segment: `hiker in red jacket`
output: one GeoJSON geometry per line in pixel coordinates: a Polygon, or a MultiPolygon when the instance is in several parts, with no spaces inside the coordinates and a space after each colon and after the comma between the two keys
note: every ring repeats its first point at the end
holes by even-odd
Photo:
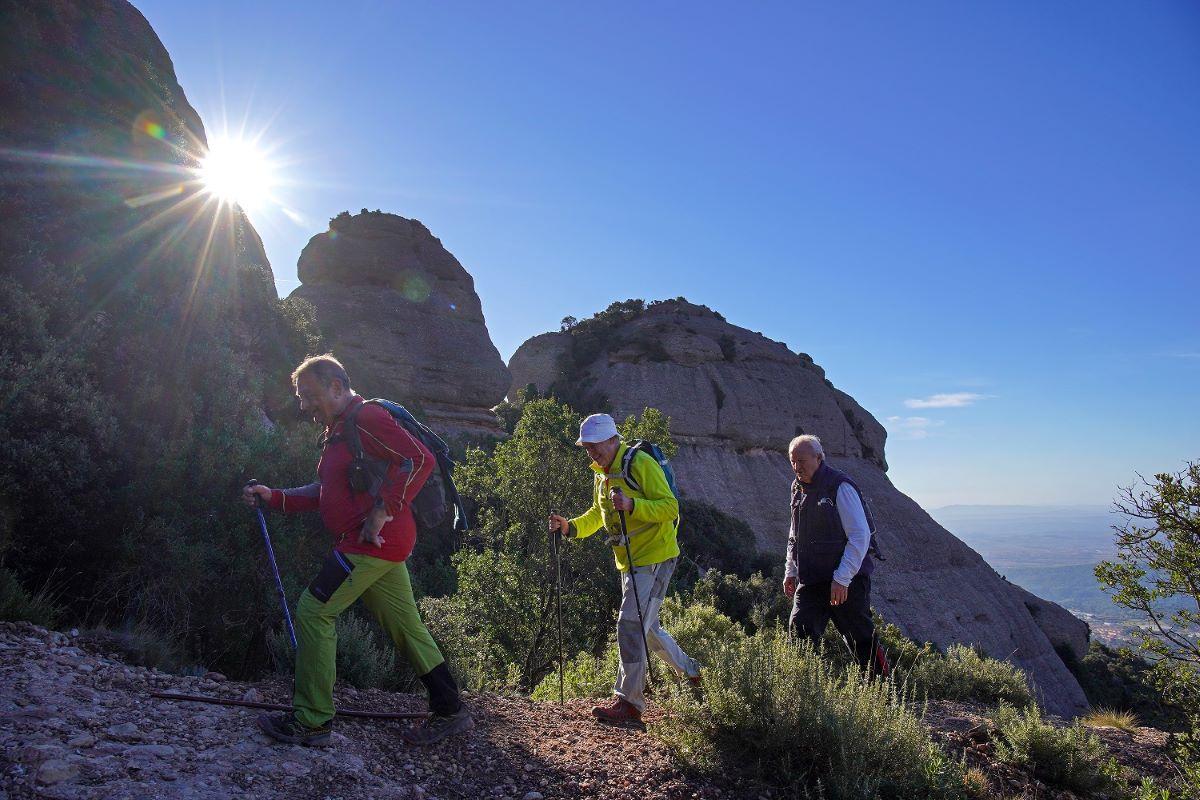
{"type": "Polygon", "coordinates": [[[293,713],[259,716],[259,728],[279,741],[314,746],[327,745],[331,739],[336,650],[335,619],[360,597],[415,669],[427,689],[433,716],[421,726],[405,732],[404,739],[413,744],[430,744],[474,725],[439,649],[419,616],[405,562],[414,547],[417,531],[410,505],[435,467],[434,455],[380,406],[366,403],[352,390],[345,368],[331,355],[307,358],[291,376],[302,409],[325,425],[323,451],[317,467],[318,481],[286,491],[253,484],[244,489],[245,501],[253,506],[260,498],[272,509],[286,513],[319,511],[325,527],[334,537],[333,550],[299,600],[296,619],[297,649],[293,713]],[[356,426],[364,455],[388,463],[387,473],[377,497],[350,487],[354,459],[342,433],[348,423],[356,426]]]}

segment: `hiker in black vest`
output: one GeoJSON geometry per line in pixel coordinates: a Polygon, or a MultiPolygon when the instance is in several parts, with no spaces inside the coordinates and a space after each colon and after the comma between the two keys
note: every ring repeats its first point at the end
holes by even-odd
{"type": "Polygon", "coordinates": [[[783,588],[786,594],[795,597],[789,626],[796,635],[805,636],[818,646],[830,619],[852,649],[861,667],[884,675],[888,674],[887,660],[876,640],[870,604],[870,578],[875,565],[868,551],[871,546],[871,526],[859,490],[849,476],[825,463],[822,445],[817,436],[801,435],[792,440],[789,446],[789,458],[797,478],[792,487],[790,527],[783,588]]]}

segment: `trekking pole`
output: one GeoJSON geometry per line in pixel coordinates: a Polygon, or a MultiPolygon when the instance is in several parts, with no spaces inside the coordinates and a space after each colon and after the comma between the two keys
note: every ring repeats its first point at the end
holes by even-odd
{"type": "MultiPolygon", "coordinates": [[[[272,570],[290,639],[294,650],[299,649],[291,615],[288,606],[285,592],[275,558],[263,512],[263,498],[256,495],[255,511],[260,527],[270,566],[272,570]]],[[[246,486],[258,485],[258,481],[251,479],[246,486]]]]}
{"type": "Polygon", "coordinates": [[[626,520],[624,511],[618,511],[624,545],[626,550],[629,571],[639,618],[640,630],[647,662],[647,674],[649,683],[654,683],[653,669],[646,636],[644,616],[641,607],[639,594],[636,581],[636,577],[628,534],[626,520]]]}
{"type": "Polygon", "coordinates": [[[558,662],[560,706],[565,705],[564,692],[564,643],[562,621],[561,590],[562,585],[561,578],[561,532],[557,530],[551,532],[551,545],[554,562],[555,586],[555,594],[558,640],[558,662]]]}

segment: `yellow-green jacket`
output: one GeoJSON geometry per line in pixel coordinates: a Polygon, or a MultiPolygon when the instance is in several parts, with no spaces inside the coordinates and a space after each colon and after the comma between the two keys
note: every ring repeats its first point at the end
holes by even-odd
{"type": "Polygon", "coordinates": [[[593,506],[582,515],[570,520],[569,537],[586,538],[604,527],[612,543],[617,566],[622,572],[628,569],[626,550],[620,539],[621,529],[619,517],[609,498],[609,492],[616,487],[634,500],[634,509],[626,514],[629,543],[635,567],[659,563],[678,556],[680,552],[677,542],[677,521],[679,517],[679,505],[670,488],[662,469],[653,457],[644,452],[636,453],[630,466],[633,479],[641,487],[640,491],[633,490],[621,475],[621,465],[629,446],[622,441],[608,472],[593,463],[590,468],[594,471],[593,506]]]}

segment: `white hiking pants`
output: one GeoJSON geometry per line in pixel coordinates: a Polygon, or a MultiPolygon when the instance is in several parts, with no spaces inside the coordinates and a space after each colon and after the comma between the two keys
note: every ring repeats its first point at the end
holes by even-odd
{"type": "Polygon", "coordinates": [[[659,614],[677,559],[672,559],[657,564],[641,566],[622,574],[622,599],[617,627],[617,637],[620,663],[614,693],[641,710],[645,708],[644,690],[648,664],[639,625],[639,616],[633,588],[635,580],[645,626],[646,645],[681,675],[694,676],[699,672],[699,664],[684,652],[660,623],[659,614]]]}

